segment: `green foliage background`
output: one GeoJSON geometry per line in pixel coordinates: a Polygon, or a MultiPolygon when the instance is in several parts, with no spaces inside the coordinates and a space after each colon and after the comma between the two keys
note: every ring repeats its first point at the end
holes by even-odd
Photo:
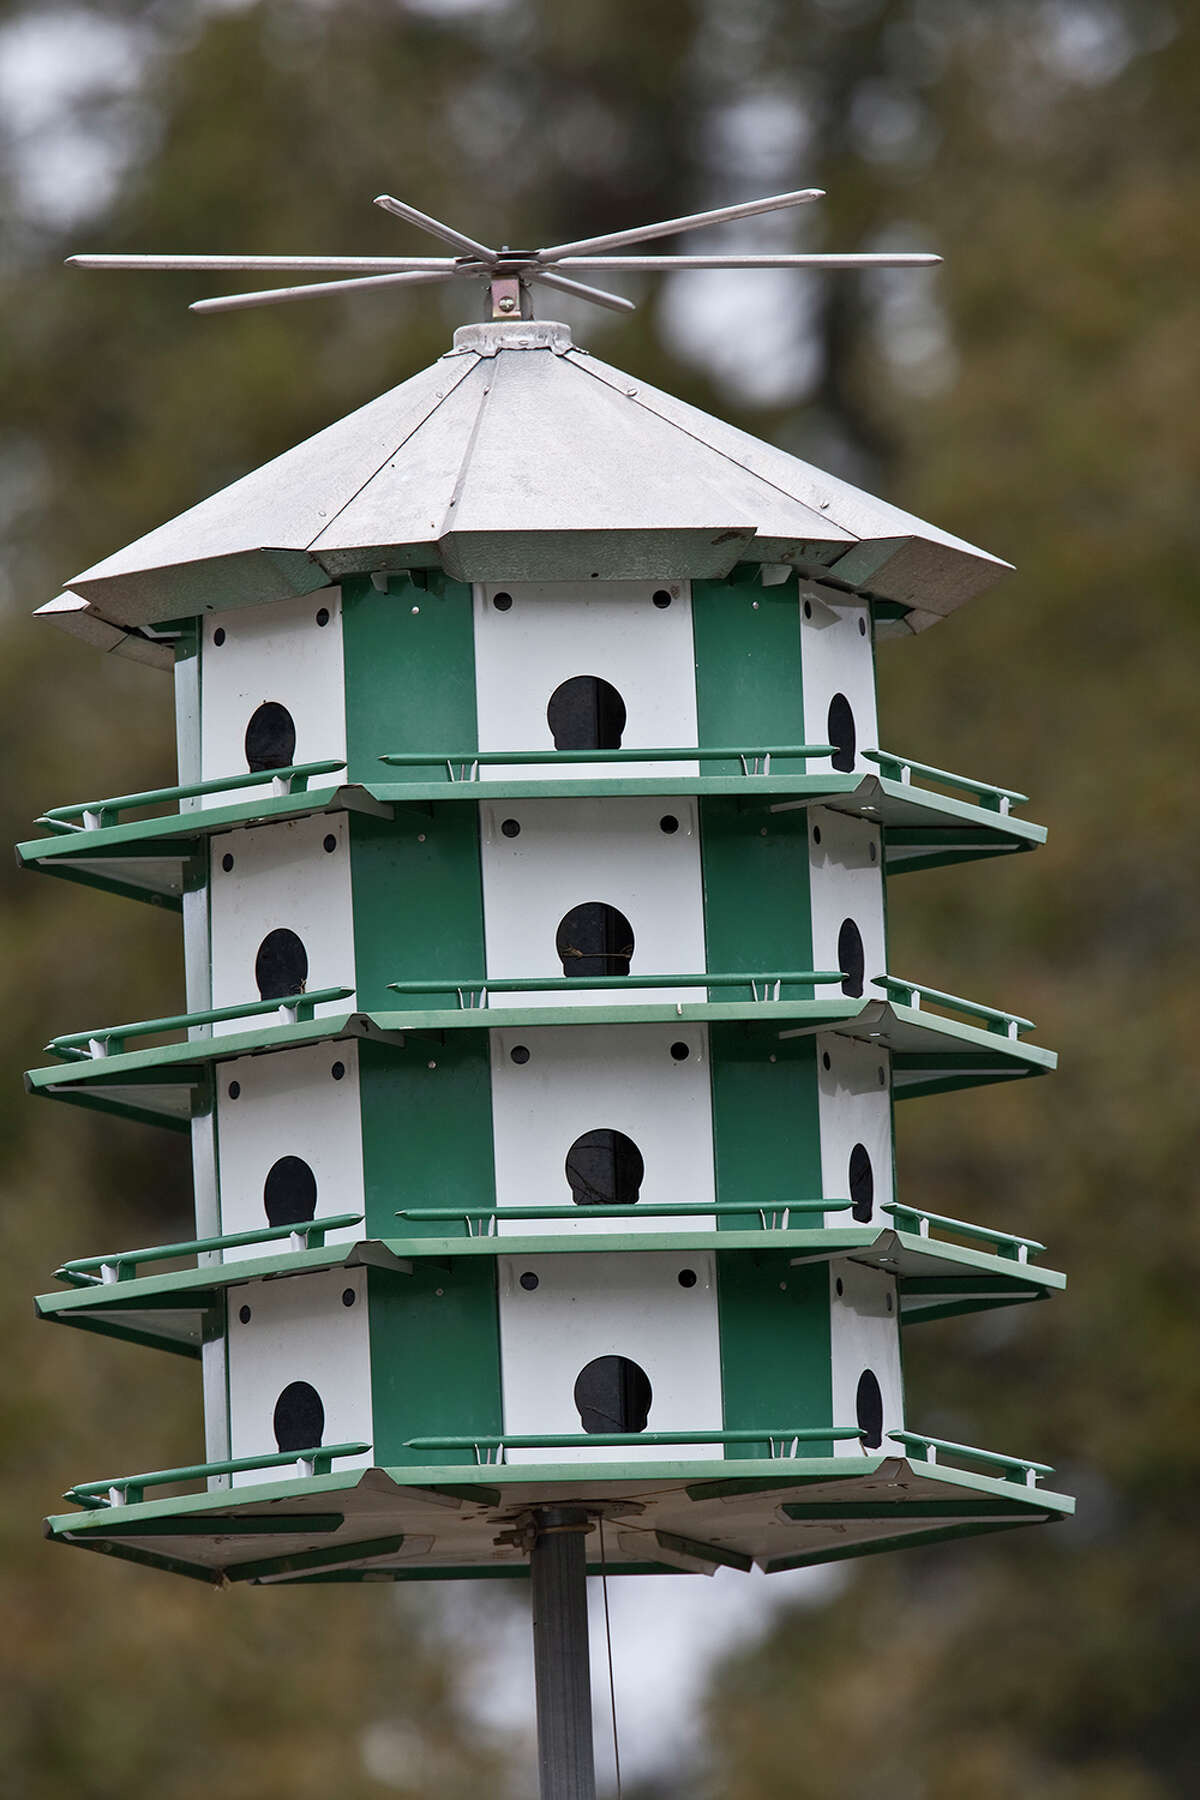
{"type": "MultiPolygon", "coordinates": [[[[455,322],[432,296],[362,298],[201,322],[186,314],[195,278],[67,275],[60,258],[75,248],[368,252],[423,247],[366,203],[384,187],[482,234],[544,243],[793,185],[826,186],[821,214],[752,241],[939,247],[947,266],[906,289],[833,276],[780,294],[807,332],[807,374],[766,402],[673,347],[664,288],[646,285],[634,320],[580,319],[582,339],[607,358],[877,490],[1019,565],[993,596],[881,658],[884,741],[922,759],[1024,788],[1053,835],[1039,857],[905,878],[892,896],[893,967],[1030,1013],[1063,1059],[1056,1079],[901,1108],[901,1181],[934,1208],[1042,1236],[1073,1285],[1053,1308],[925,1325],[908,1342],[910,1416],[931,1432],[1053,1460],[1081,1503],[1075,1524],[858,1563],[830,1604],[777,1614],[762,1643],[718,1671],[695,1735],[695,1761],[655,1797],[1144,1800],[1194,1793],[1200,1726],[1195,1699],[1198,1258],[1195,1023],[1197,549],[1200,38],[1194,9],[1148,0],[543,0],[216,4],[86,0],[71,11],[82,62],[99,27],[122,33],[134,66],[121,80],[81,69],[39,141],[12,104],[1,115],[0,485],[6,554],[0,692],[9,839],[47,804],[172,780],[170,685],[154,672],[99,657],[27,619],[73,573],[432,360],[455,322]],[[112,195],[76,205],[69,229],[28,188],[40,142],[66,167],[79,130],[124,160],[112,195]]],[[[153,1133],[22,1100],[18,1075],[52,1030],[173,1010],[183,997],[176,926],[150,909],[22,875],[0,891],[3,1168],[0,1442],[3,1461],[0,1791],[29,1800],[138,1796],[510,1795],[529,1791],[520,1744],[487,1739],[463,1712],[472,1670],[450,1667],[434,1626],[435,1589],[227,1593],[43,1546],[36,1521],[71,1479],[194,1457],[200,1420],[190,1368],[31,1324],[29,1300],[61,1257],[186,1232],[190,1180],[180,1148],[153,1133]]],[[[754,368],[775,355],[752,315],[729,319],[715,355],[754,368]]],[[[14,0],[0,8],[0,65],[6,44],[54,11],[14,0]]]]}

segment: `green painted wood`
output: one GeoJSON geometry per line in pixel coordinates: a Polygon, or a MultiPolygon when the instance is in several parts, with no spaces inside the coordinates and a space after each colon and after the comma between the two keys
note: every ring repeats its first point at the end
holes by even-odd
{"type": "Polygon", "coordinates": [[[498,1298],[494,1263],[455,1258],[444,1263],[431,1259],[414,1264],[412,1278],[401,1284],[367,1272],[375,1464],[390,1467],[461,1464],[461,1453],[415,1452],[406,1448],[406,1440],[447,1430],[494,1435],[502,1430],[498,1298]]]}
{"type": "Polygon", "coordinates": [[[407,814],[394,822],[358,817],[350,820],[350,841],[357,992],[359,1009],[390,1008],[396,1004],[388,989],[389,982],[446,977],[450,989],[460,981],[481,979],[485,971],[478,809],[444,808],[424,819],[407,814]]]}
{"type": "MultiPolygon", "coordinates": [[[[821,1193],[821,1176],[816,1049],[813,1037],[778,1040],[740,1024],[722,1023],[710,1025],[714,1150],[717,1199],[745,1201],[776,1208],[789,1197],[821,1193]]],[[[736,1215],[717,1218],[719,1231],[742,1229],[736,1215]]]]}
{"type": "MultiPolygon", "coordinates": [[[[774,1422],[785,1418],[807,1424],[845,1426],[853,1421],[832,1419],[828,1270],[823,1264],[795,1268],[786,1253],[766,1251],[749,1255],[718,1254],[718,1287],[724,1424],[731,1429],[765,1428],[763,1444],[729,1445],[726,1459],[761,1458],[766,1446],[765,1430],[774,1422]]],[[[812,1444],[813,1456],[831,1455],[832,1444],[812,1444]]]]}
{"type": "Polygon", "coordinates": [[[489,1043],[485,1034],[454,1034],[428,1039],[399,1048],[362,1041],[359,1052],[366,1236],[391,1239],[448,1235],[444,1223],[397,1218],[397,1208],[407,1205],[436,1208],[494,1202],[495,1193],[489,1043]]]}
{"type": "MultiPolygon", "coordinates": [[[[795,583],[790,581],[771,588],[737,582],[692,582],[692,608],[697,690],[698,740],[701,744],[804,743],[800,655],[800,623],[795,583]]],[[[719,772],[736,774],[737,764],[730,762],[719,772]]]]}
{"type": "MultiPolygon", "coordinates": [[[[765,816],[730,799],[701,799],[699,810],[707,959],[710,969],[732,972],[813,968],[809,904],[810,882],[807,814],[802,810],[765,816]]],[[[801,989],[802,997],[811,998],[812,989],[801,989]]]]}
{"type": "Polygon", "coordinates": [[[357,1558],[362,1560],[397,1553],[405,1541],[403,1534],[389,1537],[362,1542],[323,1546],[288,1555],[266,1558],[252,1562],[229,1564],[224,1570],[225,1578],[232,1582],[254,1580],[270,1575],[305,1572],[357,1558]]]}
{"type": "Polygon", "coordinates": [[[316,1535],[335,1532],[343,1526],[345,1514],[338,1512],[324,1513],[303,1512],[292,1514],[280,1513],[240,1514],[204,1514],[191,1517],[143,1519],[133,1525],[120,1521],[106,1522],[100,1534],[105,1537],[180,1537],[316,1535]]]}
{"type": "Polygon", "coordinates": [[[380,777],[380,755],[446,744],[471,748],[477,745],[472,597],[471,586],[420,573],[388,577],[386,593],[376,588],[370,577],[348,577],[342,584],[342,616],[347,732],[348,780],[366,782],[380,777]]]}
{"type": "Polygon", "coordinates": [[[926,1530],[920,1530],[847,1545],[829,1546],[808,1554],[771,1560],[765,1566],[765,1573],[770,1574],[936,1543],[997,1531],[1022,1528],[1033,1524],[1054,1522],[1058,1515],[1034,1513],[1027,1519],[988,1520],[926,1530]]]}

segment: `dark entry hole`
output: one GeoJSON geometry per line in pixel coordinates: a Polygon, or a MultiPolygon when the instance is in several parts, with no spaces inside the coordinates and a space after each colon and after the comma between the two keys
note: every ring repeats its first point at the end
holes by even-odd
{"type": "Polygon", "coordinates": [[[344,1078],[345,1072],[345,1065],[340,1061],[335,1061],[331,1067],[331,1076],[333,1080],[338,1081],[344,1078]]]}
{"type": "Polygon", "coordinates": [[[520,836],[521,827],[519,821],[513,818],[507,818],[501,822],[501,834],[510,839],[520,836]]]}
{"type": "Polygon", "coordinates": [[[693,1288],[697,1285],[698,1277],[694,1270],[685,1268],[679,1271],[677,1278],[679,1285],[687,1290],[693,1288]]]}
{"type": "Polygon", "coordinates": [[[524,1271],[519,1278],[519,1284],[524,1291],[535,1291],[539,1285],[539,1277],[532,1271],[524,1271]]]}
{"type": "Polygon", "coordinates": [[[638,1202],[645,1171],[643,1158],[636,1144],[622,1132],[607,1128],[598,1128],[585,1133],[574,1142],[566,1156],[565,1171],[575,1205],[610,1205],[629,1206],[638,1202]]]}
{"type": "Polygon", "coordinates": [[[569,678],[556,688],[547,705],[547,720],[557,751],[620,748],[627,717],[625,703],[617,689],[605,679],[595,676],[580,675],[569,678]]]}
{"type": "Polygon", "coordinates": [[[228,1095],[231,1100],[236,1100],[240,1097],[241,1091],[240,1081],[234,1079],[229,1083],[227,1091],[228,1095]]]}
{"type": "Polygon", "coordinates": [[[221,627],[217,627],[214,631],[213,636],[213,644],[219,647],[224,644],[226,640],[226,633],[225,629],[221,627]]]}
{"type": "Polygon", "coordinates": [[[275,1438],[280,1451],[298,1451],[319,1446],[322,1441],[325,1419],[323,1404],[317,1391],[308,1382],[296,1381],[287,1385],[279,1395],[274,1409],[273,1424],[275,1438]]]}
{"type": "Polygon", "coordinates": [[[835,746],[835,752],[831,759],[832,767],[841,772],[850,772],[854,769],[856,750],[856,727],[852,709],[845,695],[836,693],[830,703],[827,718],[827,741],[835,746]]]}
{"type": "Polygon", "coordinates": [[[255,961],[255,979],[261,997],[265,1000],[295,996],[303,991],[308,972],[308,960],[303,941],[289,928],[277,928],[269,933],[260,944],[255,961]]]}
{"type": "Polygon", "coordinates": [[[322,606],[317,612],[315,616],[315,621],[318,627],[322,628],[328,625],[331,616],[329,610],[322,606]]]}
{"type": "Polygon", "coordinates": [[[235,861],[234,856],[230,853],[226,853],[222,856],[221,863],[221,867],[224,872],[231,872],[235,865],[235,861]]]}
{"type": "Polygon", "coordinates": [[[676,816],[668,814],[663,816],[660,820],[660,829],[664,834],[671,835],[675,833],[679,830],[679,821],[676,816]]]}
{"type": "Polygon", "coordinates": [[[852,1204],[852,1215],[857,1222],[870,1222],[874,1193],[873,1170],[869,1154],[863,1143],[856,1143],[851,1152],[849,1160],[849,1194],[852,1204]]]}
{"type": "Polygon", "coordinates": [[[556,952],[562,963],[563,975],[569,977],[628,976],[634,947],[634,934],[629,921],[615,908],[604,902],[591,901],[574,907],[562,919],[556,932],[556,952]]]}
{"type": "Polygon", "coordinates": [[[685,1041],[675,1041],[670,1048],[670,1054],[673,1060],[680,1061],[688,1059],[690,1052],[690,1047],[685,1041]]]}
{"type": "Polygon", "coordinates": [[[337,837],[333,834],[327,834],[323,839],[323,848],[326,853],[331,854],[335,852],[337,848],[337,837]]]}
{"type": "Polygon", "coordinates": [[[296,729],[291,715],[283,705],[272,700],[261,704],[252,715],[246,728],[244,747],[248,769],[253,772],[289,767],[295,762],[296,729]]]}
{"type": "Polygon", "coordinates": [[[645,1429],[652,1400],[652,1388],[645,1371],[630,1359],[615,1354],[593,1359],[581,1370],[575,1382],[573,1397],[584,1431],[588,1433],[616,1433],[639,1432],[645,1429]]]}
{"type": "Polygon", "coordinates": [[[354,1288],[350,1287],[343,1290],[341,1298],[343,1306],[348,1308],[353,1306],[356,1302],[357,1296],[354,1288]]]}
{"type": "Polygon", "coordinates": [[[659,589],[654,592],[652,599],[654,606],[660,609],[667,609],[671,604],[672,597],[669,591],[664,589],[659,589]]]}
{"type": "Polygon", "coordinates": [[[863,1371],[858,1383],[856,1397],[856,1416],[864,1445],[871,1449],[880,1447],[883,1434],[883,1399],[880,1385],[873,1371],[868,1369],[863,1371]]]}
{"type": "Polygon", "coordinates": [[[238,1318],[244,1324],[249,1323],[252,1316],[252,1310],[250,1306],[243,1304],[239,1309],[238,1318]]]}
{"type": "Polygon", "coordinates": [[[510,1051],[510,1059],[514,1064],[523,1065],[529,1062],[531,1053],[526,1046],[517,1045],[510,1051]]]}
{"type": "Polygon", "coordinates": [[[861,997],[864,990],[865,966],[865,954],[861,933],[853,920],[848,919],[843,922],[839,932],[837,946],[838,967],[843,975],[842,992],[849,997],[861,997]]]}
{"type": "Polygon", "coordinates": [[[269,1224],[273,1226],[292,1225],[312,1220],[315,1215],[317,1196],[317,1181],[311,1168],[300,1156],[286,1155],[275,1162],[267,1174],[263,1192],[264,1205],[269,1224]]]}
{"type": "Polygon", "coordinates": [[[503,591],[495,594],[493,598],[493,605],[495,609],[503,612],[511,609],[513,602],[511,594],[503,591]]]}

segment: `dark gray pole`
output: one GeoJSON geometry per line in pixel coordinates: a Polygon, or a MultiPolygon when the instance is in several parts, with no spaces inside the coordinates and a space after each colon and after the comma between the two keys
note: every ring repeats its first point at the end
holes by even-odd
{"type": "Polygon", "coordinates": [[[589,1522],[586,1514],[574,1508],[541,1509],[534,1517],[534,1537],[530,1559],[540,1790],[541,1800],[596,1800],[590,1689],[585,1540],[589,1522]]]}

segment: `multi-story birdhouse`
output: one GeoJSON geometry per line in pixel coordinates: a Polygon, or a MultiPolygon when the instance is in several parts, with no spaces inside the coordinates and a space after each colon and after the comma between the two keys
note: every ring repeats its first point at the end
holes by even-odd
{"type": "MultiPolygon", "coordinates": [[[[31,1091],[191,1134],[197,1202],[193,1241],[83,1255],[37,1303],[44,1317],[197,1359],[207,1430],[193,1467],[80,1480],[52,1537],[216,1579],[392,1578],[525,1570],[521,1523],[533,1508],[575,1502],[605,1516],[617,1569],[780,1568],[1059,1516],[1071,1508],[1027,1458],[940,1442],[920,1429],[938,1395],[905,1391],[902,1340],[929,1319],[1040,1298],[1063,1285],[1030,1239],[931,1212],[893,1170],[896,1103],[1050,1069],[1021,1016],[939,992],[939,970],[894,973],[887,950],[888,881],[933,865],[1023,851],[1043,841],[1017,794],[892,753],[876,716],[876,647],[930,628],[1003,572],[997,560],[586,355],[560,324],[515,319],[465,327],[434,366],[75,579],[42,613],[82,637],[175,671],[179,786],[53,808],[18,854],[25,865],[181,911],[187,1000],[174,1016],[77,1030],[68,1019],[31,1091]]],[[[155,1469],[152,1423],[144,1443],[120,1447],[135,1468],[155,1469]]]]}

